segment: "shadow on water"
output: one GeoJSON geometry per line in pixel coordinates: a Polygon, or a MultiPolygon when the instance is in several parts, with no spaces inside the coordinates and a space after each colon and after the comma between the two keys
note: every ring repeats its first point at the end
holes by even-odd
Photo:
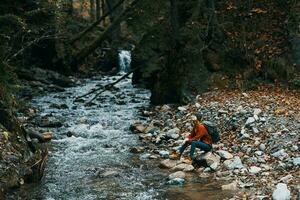
{"type": "Polygon", "coordinates": [[[65,92],[51,94],[33,99],[32,106],[39,108],[41,116],[52,116],[65,119],[63,127],[54,129],[45,129],[45,131],[51,131],[55,133],[55,137],[52,141],[52,146],[50,150],[48,164],[42,181],[38,184],[32,184],[24,186],[7,196],[7,200],[35,200],[56,200],[60,199],[73,200],[120,199],[136,200],[157,199],[198,199],[218,199],[226,194],[222,192],[216,184],[206,184],[199,182],[186,184],[182,187],[165,185],[169,172],[158,168],[158,161],[152,160],[141,161],[137,155],[129,153],[130,147],[144,145],[138,140],[138,136],[131,133],[129,127],[138,117],[139,109],[149,105],[149,91],[132,87],[130,78],[124,80],[118,84],[115,90],[104,92],[95,104],[87,107],[82,103],[73,103],[74,98],[87,92],[99,85],[107,84],[122,75],[114,77],[95,78],[85,80],[83,84],[72,88],[67,88],[65,92]],[[65,109],[50,107],[52,103],[68,105],[65,109]],[[74,136],[68,137],[66,132],[71,132],[74,136]]]}

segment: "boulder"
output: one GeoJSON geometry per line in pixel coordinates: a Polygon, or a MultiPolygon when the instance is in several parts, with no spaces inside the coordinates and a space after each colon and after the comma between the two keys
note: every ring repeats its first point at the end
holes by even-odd
{"type": "Polygon", "coordinates": [[[273,193],[272,195],[272,199],[275,200],[290,200],[290,198],[291,198],[289,189],[288,189],[286,184],[282,183],[278,183],[276,186],[276,188],[273,193]]]}
{"type": "MultiPolygon", "coordinates": [[[[220,160],[220,156],[216,155],[211,152],[206,152],[208,153],[205,153],[196,158],[195,161],[196,163],[204,163],[204,164],[205,167],[209,167],[213,169],[213,170],[217,170],[215,169],[219,166],[220,160]]],[[[199,164],[201,165],[203,164],[199,164]]]]}
{"type": "Polygon", "coordinates": [[[221,158],[226,159],[232,159],[233,157],[234,156],[230,153],[226,151],[222,150],[218,150],[217,153],[221,158]]]}
{"type": "Polygon", "coordinates": [[[189,172],[194,170],[194,169],[193,165],[184,163],[180,163],[182,164],[177,165],[172,168],[172,170],[177,170],[175,171],[181,170],[179,171],[189,172]]]}
{"type": "Polygon", "coordinates": [[[168,168],[168,169],[172,168],[176,166],[177,161],[168,159],[164,160],[161,161],[159,166],[162,168],[168,168]]]}
{"type": "Polygon", "coordinates": [[[179,178],[184,179],[186,175],[185,172],[179,171],[176,172],[169,175],[169,177],[170,180],[177,178],[179,178]]]}
{"type": "Polygon", "coordinates": [[[234,159],[230,160],[226,160],[224,163],[224,165],[225,165],[227,169],[232,170],[236,169],[240,169],[244,168],[244,167],[240,158],[241,157],[235,156],[234,159]]]}

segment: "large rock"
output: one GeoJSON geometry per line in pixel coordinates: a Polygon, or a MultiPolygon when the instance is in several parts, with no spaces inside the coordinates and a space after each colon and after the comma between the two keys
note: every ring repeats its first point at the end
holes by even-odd
{"type": "Polygon", "coordinates": [[[288,189],[286,184],[282,183],[278,183],[276,186],[276,188],[273,193],[272,195],[272,199],[275,200],[290,200],[290,198],[291,198],[289,189],[288,189]]]}
{"type": "Polygon", "coordinates": [[[196,161],[194,162],[201,163],[203,161],[205,161],[206,165],[211,168],[211,169],[216,170],[217,166],[218,167],[220,163],[220,156],[216,155],[211,152],[206,152],[208,153],[205,153],[196,158],[196,161]]]}
{"type": "Polygon", "coordinates": [[[235,159],[229,160],[224,161],[224,165],[225,165],[227,169],[231,170],[244,168],[244,167],[240,158],[241,157],[235,156],[234,158],[235,159]]]}
{"type": "Polygon", "coordinates": [[[184,179],[186,175],[185,172],[179,171],[174,173],[173,173],[169,175],[169,179],[172,180],[172,179],[179,178],[184,179]]]}
{"type": "Polygon", "coordinates": [[[182,171],[187,172],[193,171],[194,169],[193,165],[184,163],[180,163],[182,164],[177,165],[172,168],[172,170],[178,170],[182,171]]]}
{"type": "Polygon", "coordinates": [[[160,163],[160,167],[163,168],[168,168],[168,169],[172,168],[176,166],[177,161],[168,159],[164,160],[163,159],[160,163]]]}
{"type": "Polygon", "coordinates": [[[221,158],[226,159],[232,159],[233,157],[234,156],[230,153],[226,151],[222,150],[218,150],[217,153],[221,158]]]}

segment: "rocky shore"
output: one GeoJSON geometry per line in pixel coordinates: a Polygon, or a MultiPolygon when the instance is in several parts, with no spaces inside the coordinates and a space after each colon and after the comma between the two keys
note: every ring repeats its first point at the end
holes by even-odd
{"type": "Polygon", "coordinates": [[[137,147],[130,150],[134,153],[139,153],[141,159],[161,159],[161,167],[170,169],[169,184],[183,184],[188,181],[187,174],[204,179],[209,177],[227,183],[221,186],[222,190],[234,190],[234,199],[268,199],[272,198],[276,200],[299,199],[300,191],[300,153],[299,148],[300,142],[299,138],[300,128],[300,96],[299,91],[291,91],[264,86],[257,90],[246,92],[217,90],[198,95],[195,102],[184,106],[164,105],[141,111],[142,115],[148,119],[147,123],[137,122],[131,125],[131,130],[139,135],[146,147],[137,147]],[[204,119],[216,123],[221,133],[221,141],[213,146],[213,152],[205,154],[198,152],[199,156],[197,160],[206,162],[191,163],[188,159],[176,160],[176,152],[191,129],[191,116],[200,110],[204,115],[204,119]]]}
{"type": "Polygon", "coordinates": [[[21,186],[27,183],[39,181],[43,174],[43,172],[47,162],[48,150],[48,145],[44,143],[50,139],[53,134],[39,129],[36,127],[49,127],[58,126],[61,122],[56,119],[51,120],[47,119],[40,119],[37,115],[36,109],[31,107],[28,102],[34,97],[49,92],[55,92],[65,91],[64,87],[69,87],[75,85],[75,80],[52,71],[36,68],[24,69],[16,72],[18,76],[18,83],[15,87],[19,89],[15,94],[17,107],[13,108],[9,107],[5,102],[0,101],[0,199],[4,198],[6,193],[10,190],[21,186]]]}

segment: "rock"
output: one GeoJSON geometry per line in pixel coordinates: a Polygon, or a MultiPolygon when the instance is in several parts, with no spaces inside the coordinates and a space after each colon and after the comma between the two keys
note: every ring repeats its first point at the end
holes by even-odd
{"type": "Polygon", "coordinates": [[[300,165],[300,157],[296,157],[298,158],[293,158],[293,165],[296,166],[300,165]]]}
{"type": "Polygon", "coordinates": [[[177,108],[179,109],[177,110],[182,111],[186,111],[187,109],[185,107],[181,106],[177,108]]]}
{"type": "Polygon", "coordinates": [[[222,190],[237,190],[237,182],[235,181],[229,184],[225,185],[223,185],[221,186],[222,190]]]}
{"type": "Polygon", "coordinates": [[[233,160],[228,160],[224,161],[224,165],[225,165],[227,169],[232,170],[236,169],[240,169],[244,168],[244,167],[240,158],[241,157],[235,156],[233,160]]]}
{"type": "Polygon", "coordinates": [[[275,200],[290,200],[291,196],[290,195],[290,191],[288,189],[286,184],[282,183],[278,183],[276,186],[276,188],[273,193],[272,195],[272,199],[275,200]]]}
{"type": "Polygon", "coordinates": [[[161,161],[159,166],[162,168],[168,168],[168,169],[172,168],[176,166],[177,161],[168,159],[164,160],[161,161]]]}
{"type": "Polygon", "coordinates": [[[130,152],[133,153],[143,153],[144,152],[144,148],[142,147],[132,147],[131,149],[130,147],[130,152]]]}
{"type": "Polygon", "coordinates": [[[290,182],[293,178],[294,177],[290,174],[288,175],[283,177],[278,181],[281,182],[286,183],[290,182]]]}
{"type": "Polygon", "coordinates": [[[193,165],[189,164],[182,163],[178,165],[177,165],[171,169],[174,170],[178,170],[182,171],[187,172],[193,171],[194,169],[193,165]]]}
{"type": "Polygon", "coordinates": [[[254,175],[255,174],[259,173],[261,170],[261,168],[260,167],[252,166],[251,166],[249,170],[249,173],[254,175]]]}
{"type": "Polygon", "coordinates": [[[135,123],[130,126],[130,130],[136,133],[143,133],[144,132],[146,128],[141,124],[137,123],[135,123]]]}
{"type": "Polygon", "coordinates": [[[179,132],[180,134],[180,130],[177,128],[173,128],[175,129],[168,130],[166,134],[167,137],[173,139],[178,139],[180,137],[179,132]]]}
{"type": "Polygon", "coordinates": [[[253,116],[254,115],[260,116],[258,115],[261,114],[262,110],[258,108],[255,108],[253,112],[253,116]]]}
{"type": "Polygon", "coordinates": [[[261,144],[260,143],[259,148],[261,151],[265,151],[266,147],[266,145],[265,144],[261,144]]]}
{"type": "Polygon", "coordinates": [[[177,178],[179,178],[184,179],[186,175],[185,172],[179,171],[176,172],[169,175],[169,177],[170,180],[177,178]]]}
{"type": "Polygon", "coordinates": [[[263,152],[261,151],[255,151],[255,153],[258,157],[259,156],[263,155],[263,152]]]}
{"type": "Polygon", "coordinates": [[[139,159],[140,157],[140,160],[146,160],[150,158],[151,154],[147,153],[140,155],[139,159]]]}
{"type": "Polygon", "coordinates": [[[169,152],[167,151],[161,150],[163,151],[159,151],[159,154],[161,157],[166,159],[169,158],[169,152]]]}
{"type": "Polygon", "coordinates": [[[253,117],[249,117],[246,122],[245,125],[249,125],[255,122],[255,118],[253,117]]]}
{"type": "Polygon", "coordinates": [[[170,180],[167,182],[167,183],[171,185],[183,185],[185,181],[183,178],[175,178],[170,180]]]}
{"type": "Polygon", "coordinates": [[[254,134],[258,134],[259,132],[259,131],[256,127],[252,127],[252,131],[254,134]]]}
{"type": "Polygon", "coordinates": [[[163,105],[160,110],[163,112],[165,112],[171,109],[170,106],[166,105],[163,105]]]}
{"type": "Polygon", "coordinates": [[[213,170],[217,170],[215,169],[219,166],[220,160],[220,156],[216,155],[211,152],[206,152],[208,153],[205,153],[196,158],[196,161],[194,162],[201,163],[203,161],[205,161],[206,165],[213,169],[213,170]]]}
{"type": "Polygon", "coordinates": [[[288,157],[288,154],[284,151],[286,150],[282,149],[276,152],[271,154],[272,156],[280,159],[281,160],[282,160],[287,157],[288,157]]]}
{"type": "Polygon", "coordinates": [[[152,155],[148,158],[151,159],[158,159],[158,156],[154,155],[152,155]]]}
{"type": "Polygon", "coordinates": [[[218,150],[217,153],[221,158],[225,159],[229,159],[233,158],[233,155],[230,153],[226,151],[222,150],[218,150]]]}
{"type": "Polygon", "coordinates": [[[145,128],[144,132],[147,133],[154,134],[155,133],[159,133],[160,131],[161,130],[157,127],[153,126],[147,126],[149,127],[145,128]]]}

